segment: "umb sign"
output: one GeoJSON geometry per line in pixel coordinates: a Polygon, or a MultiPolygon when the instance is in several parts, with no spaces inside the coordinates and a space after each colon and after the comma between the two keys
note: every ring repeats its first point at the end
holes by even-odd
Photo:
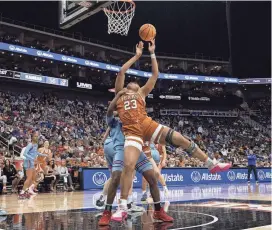
{"type": "Polygon", "coordinates": [[[77,84],[77,88],[90,89],[92,89],[92,84],[85,83],[79,82],[75,83],[77,84]]]}

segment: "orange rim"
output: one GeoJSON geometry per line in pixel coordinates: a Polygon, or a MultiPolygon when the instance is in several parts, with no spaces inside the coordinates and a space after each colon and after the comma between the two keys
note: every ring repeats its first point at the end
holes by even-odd
{"type": "Polygon", "coordinates": [[[127,2],[131,4],[132,6],[133,7],[129,10],[119,11],[110,10],[106,8],[104,8],[104,11],[110,13],[126,13],[126,12],[128,13],[134,10],[135,10],[136,6],[136,4],[131,0],[119,0],[119,2],[127,2]]]}

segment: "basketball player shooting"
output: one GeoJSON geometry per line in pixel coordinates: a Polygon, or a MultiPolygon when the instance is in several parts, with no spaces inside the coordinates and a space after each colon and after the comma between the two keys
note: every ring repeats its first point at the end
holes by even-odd
{"type": "MultiPolygon", "coordinates": [[[[182,147],[190,155],[195,157],[204,162],[206,167],[210,170],[211,173],[215,173],[227,170],[231,167],[231,164],[221,163],[214,164],[212,160],[191,140],[186,138],[179,133],[168,127],[162,126],[147,116],[145,97],[153,90],[159,75],[158,64],[156,59],[155,50],[155,40],[152,40],[148,48],[151,56],[152,70],[152,75],[144,86],[140,87],[138,83],[134,82],[130,82],[127,86],[127,92],[118,99],[117,104],[117,110],[121,121],[123,125],[123,132],[125,136],[124,155],[124,169],[121,176],[121,193],[120,202],[118,210],[126,212],[127,200],[129,191],[131,184],[131,179],[137,162],[141,152],[144,141],[148,141],[165,145],[167,144],[176,147],[182,147]]],[[[123,65],[117,76],[115,84],[115,92],[117,93],[124,88],[125,76],[126,71],[141,57],[144,46],[142,42],[140,42],[136,47],[136,55],[123,65]]],[[[161,206],[155,203],[155,208],[154,217],[160,216],[161,206]]],[[[150,185],[151,195],[153,189],[150,185]]]]}

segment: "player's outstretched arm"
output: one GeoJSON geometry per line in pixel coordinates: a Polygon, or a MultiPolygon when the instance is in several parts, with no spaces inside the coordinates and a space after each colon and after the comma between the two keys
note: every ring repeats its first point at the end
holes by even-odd
{"type": "Polygon", "coordinates": [[[127,89],[125,88],[123,89],[116,94],[116,95],[109,105],[107,112],[107,117],[111,117],[112,116],[114,111],[115,111],[116,105],[118,100],[122,95],[126,93],[127,89]]]}
{"type": "Polygon", "coordinates": [[[146,97],[153,89],[154,88],[159,75],[158,65],[155,54],[155,40],[151,41],[151,45],[149,42],[149,51],[151,56],[152,70],[152,75],[148,80],[146,84],[141,88],[141,92],[144,97],[146,97]]]}
{"type": "Polygon", "coordinates": [[[117,93],[124,88],[125,76],[126,71],[141,57],[143,48],[144,48],[144,45],[142,41],[140,41],[136,46],[136,54],[122,66],[117,76],[115,83],[115,93],[117,93]]]}

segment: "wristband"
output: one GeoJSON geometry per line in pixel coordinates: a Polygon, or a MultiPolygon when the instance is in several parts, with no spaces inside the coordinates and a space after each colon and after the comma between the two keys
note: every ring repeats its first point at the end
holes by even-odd
{"type": "Polygon", "coordinates": [[[151,59],[157,58],[156,57],[155,53],[152,53],[151,55],[151,59]]]}

